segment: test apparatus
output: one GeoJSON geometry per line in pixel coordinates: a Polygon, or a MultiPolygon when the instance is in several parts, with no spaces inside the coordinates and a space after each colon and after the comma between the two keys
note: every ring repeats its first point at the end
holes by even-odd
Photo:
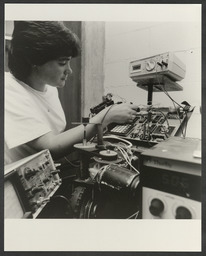
{"type": "MultiPolygon", "coordinates": [[[[78,166],[74,165],[75,173],[68,186],[64,178],[61,179],[61,172],[56,171],[55,166],[48,152],[36,156],[29,162],[19,163],[17,167],[11,168],[5,178],[5,190],[10,192],[5,194],[5,217],[13,217],[10,200],[17,198],[24,202],[24,209],[17,217],[49,218],[54,216],[44,209],[61,208],[56,204],[51,202],[53,197],[64,198],[65,203],[64,207],[63,218],[89,218],[100,219],[104,218],[117,219],[165,218],[172,219],[189,219],[200,218],[201,204],[200,187],[201,179],[201,160],[189,157],[199,141],[185,138],[184,130],[193,109],[187,102],[183,102],[176,108],[172,110],[168,107],[155,108],[152,104],[153,93],[184,90],[177,82],[185,77],[186,67],[172,52],[162,54],[130,62],[130,78],[141,88],[148,91],[147,107],[139,110],[133,123],[121,124],[111,124],[103,131],[101,124],[97,125],[97,136],[86,142],[86,127],[89,123],[89,118],[82,118],[85,136],[83,142],[73,146],[79,155],[78,166]],[[187,151],[181,159],[181,151],[187,147],[187,151]],[[178,158],[173,151],[179,152],[178,158]],[[64,186],[64,195],[61,195],[62,189],[64,186]],[[39,157],[44,160],[39,161],[39,157]]],[[[101,103],[90,109],[93,116],[106,107],[110,108],[115,104],[111,94],[107,94],[101,103]]]]}
{"type": "Polygon", "coordinates": [[[36,218],[50,200],[50,199],[55,193],[61,185],[61,180],[58,174],[59,170],[56,167],[48,150],[45,150],[38,153],[20,160],[5,167],[4,196],[4,212],[5,218],[36,218]]]}

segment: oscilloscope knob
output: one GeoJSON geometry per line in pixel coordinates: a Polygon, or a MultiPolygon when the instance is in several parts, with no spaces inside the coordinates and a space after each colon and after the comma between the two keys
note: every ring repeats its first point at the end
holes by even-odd
{"type": "Polygon", "coordinates": [[[36,186],[32,188],[32,193],[34,194],[39,192],[43,190],[44,190],[44,189],[43,185],[38,185],[40,186],[36,186]]]}
{"type": "Polygon", "coordinates": [[[34,175],[33,171],[31,171],[33,170],[28,167],[27,166],[24,170],[24,175],[25,179],[29,180],[31,176],[32,177],[34,175]]]}
{"type": "Polygon", "coordinates": [[[161,216],[159,215],[163,212],[164,208],[164,204],[160,199],[156,198],[154,198],[151,202],[149,209],[150,213],[155,216],[161,216]]]}
{"type": "Polygon", "coordinates": [[[182,206],[179,206],[176,210],[176,214],[175,218],[178,219],[192,219],[192,215],[190,211],[186,207],[182,206]]]}

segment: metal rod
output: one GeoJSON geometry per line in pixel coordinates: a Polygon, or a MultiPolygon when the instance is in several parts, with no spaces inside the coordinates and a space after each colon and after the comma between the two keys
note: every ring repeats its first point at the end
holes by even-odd
{"type": "Polygon", "coordinates": [[[148,87],[148,94],[147,105],[152,105],[152,101],[153,91],[153,84],[149,84],[148,87]]]}

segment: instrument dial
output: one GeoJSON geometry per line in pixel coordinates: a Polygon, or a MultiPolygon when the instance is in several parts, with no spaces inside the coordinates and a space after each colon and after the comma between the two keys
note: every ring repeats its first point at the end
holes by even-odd
{"type": "Polygon", "coordinates": [[[179,206],[176,210],[176,214],[175,218],[178,219],[192,219],[192,215],[190,211],[186,207],[182,206],[179,206]]]}
{"type": "Polygon", "coordinates": [[[151,71],[155,68],[156,62],[154,60],[150,60],[146,62],[146,69],[147,71],[151,71]]]}
{"type": "Polygon", "coordinates": [[[160,216],[160,215],[164,210],[164,204],[160,199],[156,198],[154,198],[151,202],[149,209],[150,213],[155,216],[160,216]]]}

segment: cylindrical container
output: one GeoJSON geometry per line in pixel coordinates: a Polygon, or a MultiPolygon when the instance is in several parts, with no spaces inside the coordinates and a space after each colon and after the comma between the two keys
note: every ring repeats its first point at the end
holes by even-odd
{"type": "Polygon", "coordinates": [[[105,185],[117,190],[126,189],[133,193],[136,189],[139,183],[139,175],[135,172],[126,168],[118,166],[119,165],[109,165],[109,166],[105,168],[100,172],[99,173],[98,177],[98,181],[100,185],[105,185]]]}

